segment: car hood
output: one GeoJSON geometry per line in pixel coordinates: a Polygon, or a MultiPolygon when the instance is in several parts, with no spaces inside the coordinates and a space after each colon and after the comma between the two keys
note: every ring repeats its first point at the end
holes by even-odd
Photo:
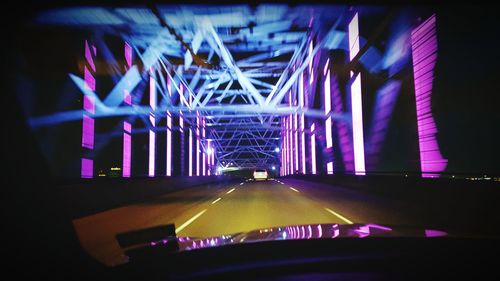
{"type": "Polygon", "coordinates": [[[243,232],[227,235],[223,235],[204,238],[188,237],[173,237],[149,242],[145,247],[159,247],[168,245],[171,246],[175,244],[175,247],[168,247],[179,251],[189,251],[199,249],[246,243],[250,243],[283,240],[312,239],[368,238],[371,237],[436,237],[449,235],[448,233],[440,230],[430,229],[421,229],[410,227],[399,227],[376,224],[308,224],[306,225],[296,225],[277,227],[259,229],[247,232],[243,232]]]}

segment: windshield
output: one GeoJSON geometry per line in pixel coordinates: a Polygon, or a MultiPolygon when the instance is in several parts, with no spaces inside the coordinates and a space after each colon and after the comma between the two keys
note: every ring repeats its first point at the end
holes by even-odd
{"type": "Polygon", "coordinates": [[[431,6],[378,6],[335,4],[289,4],[167,5],[81,5],[40,7],[27,15],[14,40],[12,83],[27,126],[44,160],[42,165],[52,185],[42,192],[57,192],[57,203],[86,253],[109,267],[128,261],[117,239],[118,234],[163,225],[175,225],[174,236],[188,239],[183,249],[194,249],[191,240],[210,244],[210,237],[238,237],[238,242],[261,239],[263,232],[279,231],[267,239],[316,239],[335,236],[335,224],[346,232],[338,237],[366,236],[389,231],[403,236],[418,232],[396,231],[397,226],[420,229],[424,233],[465,236],[498,235],[489,223],[498,221],[495,199],[499,185],[498,111],[492,99],[498,64],[498,17],[487,17],[491,25],[476,21],[458,26],[466,9],[453,11],[431,6]],[[357,231],[344,226],[356,226],[357,231]]]}

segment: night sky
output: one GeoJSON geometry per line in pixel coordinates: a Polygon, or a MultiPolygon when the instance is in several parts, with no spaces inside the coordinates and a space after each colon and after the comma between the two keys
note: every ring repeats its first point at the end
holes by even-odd
{"type": "Polygon", "coordinates": [[[498,110],[500,78],[500,19],[493,9],[486,6],[464,6],[454,7],[442,7],[438,12],[438,33],[439,55],[434,86],[433,103],[433,110],[439,130],[438,138],[441,142],[442,153],[449,159],[448,171],[457,172],[500,173],[500,153],[499,143],[500,115],[498,110]]]}

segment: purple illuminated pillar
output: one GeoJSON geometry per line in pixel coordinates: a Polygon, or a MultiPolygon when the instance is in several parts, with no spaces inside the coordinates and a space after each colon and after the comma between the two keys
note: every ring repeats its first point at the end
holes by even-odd
{"type": "Polygon", "coordinates": [[[293,118],[291,113],[288,118],[289,122],[288,126],[289,130],[288,129],[289,136],[288,134],[289,145],[288,150],[289,148],[289,155],[290,163],[289,161],[290,169],[290,174],[293,174],[294,172],[294,163],[293,144],[293,131],[292,133],[293,127],[293,118]]]}
{"type": "Polygon", "coordinates": [[[193,142],[193,132],[191,128],[189,130],[189,146],[188,150],[189,158],[189,163],[188,167],[189,169],[188,174],[189,176],[193,176],[193,164],[192,166],[193,158],[192,152],[193,142]]]}
{"type": "MultiPolygon", "coordinates": [[[[172,174],[172,117],[171,112],[167,110],[167,127],[166,154],[166,176],[171,176],[172,174]]],[[[168,76],[166,77],[167,81],[167,89],[170,102],[171,100],[171,94],[172,94],[170,77],[168,76]]]]}
{"type": "MultiPolygon", "coordinates": [[[[300,148],[301,156],[301,168],[302,174],[306,174],[306,170],[305,149],[305,118],[304,113],[301,113],[300,118],[300,132],[301,136],[300,138],[301,150],[300,148]]],[[[299,93],[299,105],[303,110],[304,106],[304,90],[303,77],[303,73],[302,71],[299,77],[299,83],[298,87],[299,93]]]]}
{"type": "Polygon", "coordinates": [[[285,117],[281,117],[281,137],[282,141],[281,146],[281,152],[280,150],[281,156],[282,161],[281,159],[282,166],[281,164],[282,172],[282,176],[285,176],[286,174],[287,163],[286,162],[286,132],[285,127],[286,119],[285,117]]]}
{"type": "MultiPolygon", "coordinates": [[[[95,121],[93,117],[95,113],[95,104],[94,97],[83,95],[83,106],[82,127],[82,147],[84,150],[84,156],[88,152],[94,150],[94,123],[95,121]]],[[[84,68],[84,84],[86,88],[94,92],[96,88],[95,79],[92,73],[95,73],[96,69],[93,59],[96,55],[96,48],[85,40],[85,57],[87,64],[84,68]],[[86,66],[90,66],[90,69],[86,66]]],[[[86,157],[81,157],[81,178],[93,178],[93,159],[89,159],[86,157]]]]}
{"type": "MultiPolygon", "coordinates": [[[[293,154],[295,147],[294,149],[293,140],[293,116],[291,113],[288,117],[288,145],[289,143],[288,148],[290,156],[289,155],[290,163],[290,175],[294,173],[293,167],[294,168],[293,154]]],[[[290,109],[292,106],[292,93],[291,89],[288,93],[288,102],[290,109]]]]}
{"type": "Polygon", "coordinates": [[[93,176],[93,160],[91,159],[81,158],[81,177],[84,178],[92,178],[93,176]]]}
{"type": "MultiPolygon", "coordinates": [[[[205,176],[206,174],[206,150],[201,152],[202,158],[202,175],[205,176]]],[[[205,138],[205,118],[202,118],[202,139],[204,142],[205,138]]]]}
{"type": "Polygon", "coordinates": [[[315,130],[315,124],[313,123],[310,128],[311,134],[311,139],[310,143],[311,147],[311,172],[312,174],[316,174],[316,149],[315,130]]]}
{"type": "Polygon", "coordinates": [[[324,110],[325,116],[328,116],[325,122],[326,147],[327,148],[331,148],[333,143],[332,138],[332,119],[330,115],[331,109],[331,100],[330,77],[330,73],[331,72],[327,71],[326,78],[324,82],[324,110]]]}
{"type": "Polygon", "coordinates": [[[282,127],[282,139],[283,139],[282,143],[282,147],[281,152],[282,156],[283,176],[286,175],[286,169],[287,165],[286,160],[286,132],[285,125],[286,119],[285,117],[281,117],[282,123],[281,121],[282,127]]]}
{"type": "MultiPolygon", "coordinates": [[[[150,90],[150,94],[149,98],[151,110],[149,117],[150,122],[152,127],[153,128],[155,127],[155,115],[154,111],[156,110],[156,82],[153,77],[153,70],[151,67],[150,72],[150,78],[149,82],[150,90]]],[[[155,176],[155,133],[154,129],[149,129],[149,172],[148,174],[150,178],[155,176]]]]}
{"type": "Polygon", "coordinates": [[[437,58],[436,18],[434,14],[432,16],[411,32],[411,39],[414,77],[416,104],[417,124],[419,140],[420,160],[422,175],[424,177],[432,177],[446,169],[447,164],[447,160],[442,157],[436,137],[437,129],[432,114],[431,101],[433,81],[433,73],[437,58]]]}
{"type": "Polygon", "coordinates": [[[288,162],[287,157],[288,153],[287,146],[287,129],[286,131],[287,125],[287,119],[286,117],[282,117],[282,133],[283,137],[282,150],[284,167],[284,171],[283,172],[285,176],[288,174],[288,162]]]}
{"type": "Polygon", "coordinates": [[[309,57],[311,57],[310,61],[309,62],[309,84],[312,84],[314,80],[314,71],[312,67],[313,61],[312,53],[313,51],[313,44],[312,39],[309,46],[309,57]]]}
{"type": "MultiPolygon", "coordinates": [[[[193,176],[193,131],[190,125],[189,134],[189,166],[188,164],[189,172],[189,176],[193,176]]],[[[192,99],[190,94],[189,97],[188,107],[191,108],[191,103],[192,99]]]]}
{"type": "Polygon", "coordinates": [[[209,138],[207,141],[207,152],[208,150],[207,157],[207,175],[210,176],[211,174],[211,155],[212,151],[211,146],[211,141],[209,138]]]}
{"type": "MultiPolygon", "coordinates": [[[[182,169],[181,170],[183,175],[185,176],[185,152],[184,133],[184,122],[183,113],[180,109],[179,112],[179,131],[181,136],[180,138],[181,140],[182,152],[181,154],[183,158],[181,161],[182,165],[182,169]]],[[[182,97],[183,95],[183,89],[182,85],[179,85],[179,96],[182,97]]]]}
{"type": "Polygon", "coordinates": [[[200,176],[200,118],[199,113],[197,110],[196,117],[196,176],[200,176]]]}
{"type": "MultiPolygon", "coordinates": [[[[123,144],[122,167],[122,177],[131,177],[131,141],[132,143],[131,135],[132,125],[128,122],[124,120],[123,127],[123,144]]],[[[131,46],[127,43],[125,43],[124,48],[124,52],[126,64],[126,71],[132,66],[132,50],[131,46]]],[[[132,105],[132,100],[129,91],[125,89],[124,94],[123,100],[125,105],[130,106],[132,105]]]]}
{"type": "Polygon", "coordinates": [[[290,123],[290,116],[288,116],[286,117],[286,121],[287,147],[286,149],[287,153],[287,173],[288,175],[292,173],[293,164],[292,161],[291,153],[290,136],[290,132],[291,128],[290,123]]]}
{"type": "Polygon", "coordinates": [[[122,172],[122,176],[125,177],[130,177],[131,173],[131,131],[132,127],[131,124],[124,120],[123,146],[123,155],[122,172]]]}
{"type": "Polygon", "coordinates": [[[294,146],[295,156],[295,161],[294,159],[295,165],[295,171],[299,172],[299,141],[298,122],[298,115],[296,112],[293,117],[294,117],[293,128],[294,138],[295,142],[294,146]]]}
{"type": "Polygon", "coordinates": [[[302,174],[306,174],[306,167],[305,148],[305,129],[304,125],[305,121],[305,117],[303,113],[300,116],[300,154],[301,172],[302,174]]]}
{"type": "MultiPolygon", "coordinates": [[[[356,175],[365,175],[364,141],[363,132],[362,102],[361,83],[361,75],[359,72],[354,79],[354,81],[351,85],[351,94],[352,116],[353,145],[354,151],[354,163],[356,175]]],[[[349,24],[348,28],[349,32],[349,51],[351,61],[359,51],[359,35],[358,14],[357,12],[349,24]]],[[[351,70],[351,79],[354,74],[351,70]]]]}
{"type": "Polygon", "coordinates": [[[215,146],[212,146],[212,151],[210,159],[211,163],[210,161],[211,168],[214,167],[215,163],[215,156],[216,150],[215,146]]]}

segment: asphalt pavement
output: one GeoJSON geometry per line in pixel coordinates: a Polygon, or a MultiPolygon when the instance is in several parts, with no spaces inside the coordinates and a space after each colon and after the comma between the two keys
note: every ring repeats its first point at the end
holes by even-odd
{"type": "Polygon", "coordinates": [[[114,236],[118,233],[165,224],[175,223],[177,236],[206,237],[243,232],[264,228],[280,226],[325,223],[349,224],[354,223],[373,223],[397,225],[408,224],[409,218],[404,216],[399,210],[405,206],[356,191],[314,183],[296,180],[271,179],[267,181],[259,181],[243,180],[239,183],[199,186],[166,194],[157,198],[118,208],[74,220],[73,223],[82,246],[88,254],[104,264],[111,266],[127,261],[114,236]]]}

